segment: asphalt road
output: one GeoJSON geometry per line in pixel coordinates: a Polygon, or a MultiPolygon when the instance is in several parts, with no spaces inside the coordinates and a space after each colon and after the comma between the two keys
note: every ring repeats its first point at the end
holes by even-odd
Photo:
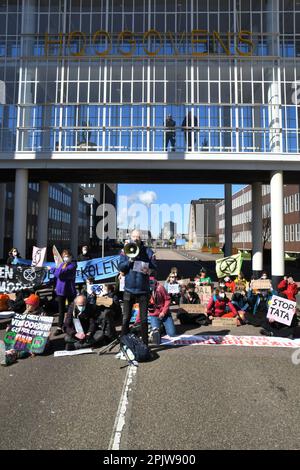
{"type": "MultiPolygon", "coordinates": [[[[293,365],[291,357],[294,350],[286,348],[272,348],[217,346],[152,347],[155,357],[153,361],[139,365],[130,385],[126,402],[126,411],[120,441],[120,449],[159,449],[164,450],[193,449],[300,449],[300,406],[299,383],[300,366],[293,365]]],[[[114,359],[115,350],[100,357],[96,354],[56,358],[51,355],[21,360],[15,365],[0,368],[0,420],[1,424],[0,449],[109,449],[113,438],[116,420],[128,373],[125,362],[114,359]]],[[[220,333],[217,329],[210,326],[191,330],[178,329],[187,334],[220,333]]],[[[248,326],[232,329],[231,334],[243,335],[258,334],[257,329],[248,326]]],[[[159,262],[167,272],[172,264],[183,260],[165,259],[159,262]]],[[[194,269],[194,263],[183,261],[182,268],[184,272],[194,269]]],[[[63,349],[63,341],[58,336],[53,343],[55,349],[63,349]]],[[[165,252],[157,257],[169,257],[165,252]]],[[[1,329],[0,338],[5,333],[1,329]]]]}

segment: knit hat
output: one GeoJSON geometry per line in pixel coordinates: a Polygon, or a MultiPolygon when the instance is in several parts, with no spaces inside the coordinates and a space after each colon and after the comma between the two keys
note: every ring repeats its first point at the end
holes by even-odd
{"type": "Polygon", "coordinates": [[[35,294],[31,294],[30,296],[23,300],[27,305],[31,305],[38,308],[40,300],[39,296],[35,294]]]}

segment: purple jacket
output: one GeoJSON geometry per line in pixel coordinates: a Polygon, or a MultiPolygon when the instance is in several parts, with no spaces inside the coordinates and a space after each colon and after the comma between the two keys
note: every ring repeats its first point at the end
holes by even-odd
{"type": "Polygon", "coordinates": [[[76,264],[72,262],[69,265],[68,263],[64,269],[63,267],[66,263],[62,263],[54,272],[54,275],[57,279],[55,291],[58,296],[76,296],[75,280],[76,276],[76,264]]]}

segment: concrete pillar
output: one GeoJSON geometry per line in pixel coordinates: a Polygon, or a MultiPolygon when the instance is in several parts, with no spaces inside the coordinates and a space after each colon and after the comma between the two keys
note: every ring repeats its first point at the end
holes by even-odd
{"type": "Polygon", "coordinates": [[[74,257],[75,258],[77,258],[78,252],[78,231],[79,201],[79,184],[75,183],[72,186],[71,210],[71,250],[74,257]]]}
{"type": "Polygon", "coordinates": [[[232,185],[230,184],[225,184],[225,250],[224,255],[225,257],[230,256],[231,256],[232,252],[232,185]]]}
{"type": "Polygon", "coordinates": [[[252,270],[255,277],[259,278],[263,269],[263,245],[262,234],[263,230],[262,215],[262,184],[257,182],[252,184],[252,270]]]}
{"type": "Polygon", "coordinates": [[[272,247],[271,260],[272,275],[273,287],[275,288],[284,275],[285,268],[284,263],[284,221],[283,198],[283,171],[275,171],[271,173],[270,191],[271,203],[271,243],[272,247]]]}
{"type": "Polygon", "coordinates": [[[42,248],[43,247],[47,247],[48,239],[48,219],[49,197],[49,183],[46,181],[41,181],[39,187],[38,213],[37,228],[37,246],[42,248]]]}
{"type": "Polygon", "coordinates": [[[15,188],[14,213],[13,243],[13,246],[17,248],[22,256],[26,257],[26,247],[27,213],[28,182],[28,170],[24,169],[16,169],[15,188]]]}
{"type": "Polygon", "coordinates": [[[4,258],[4,247],[5,227],[5,218],[6,198],[6,184],[1,183],[3,184],[0,184],[0,258],[4,258]]]}

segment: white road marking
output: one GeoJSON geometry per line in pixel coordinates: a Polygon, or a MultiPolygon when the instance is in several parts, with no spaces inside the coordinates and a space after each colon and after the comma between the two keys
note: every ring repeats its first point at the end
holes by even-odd
{"type": "Polygon", "coordinates": [[[127,409],[129,401],[129,393],[131,389],[130,387],[137,372],[137,367],[129,364],[126,374],[122,392],[118,409],[112,434],[110,441],[108,450],[120,450],[120,445],[122,436],[122,432],[125,424],[126,414],[127,409]]]}

